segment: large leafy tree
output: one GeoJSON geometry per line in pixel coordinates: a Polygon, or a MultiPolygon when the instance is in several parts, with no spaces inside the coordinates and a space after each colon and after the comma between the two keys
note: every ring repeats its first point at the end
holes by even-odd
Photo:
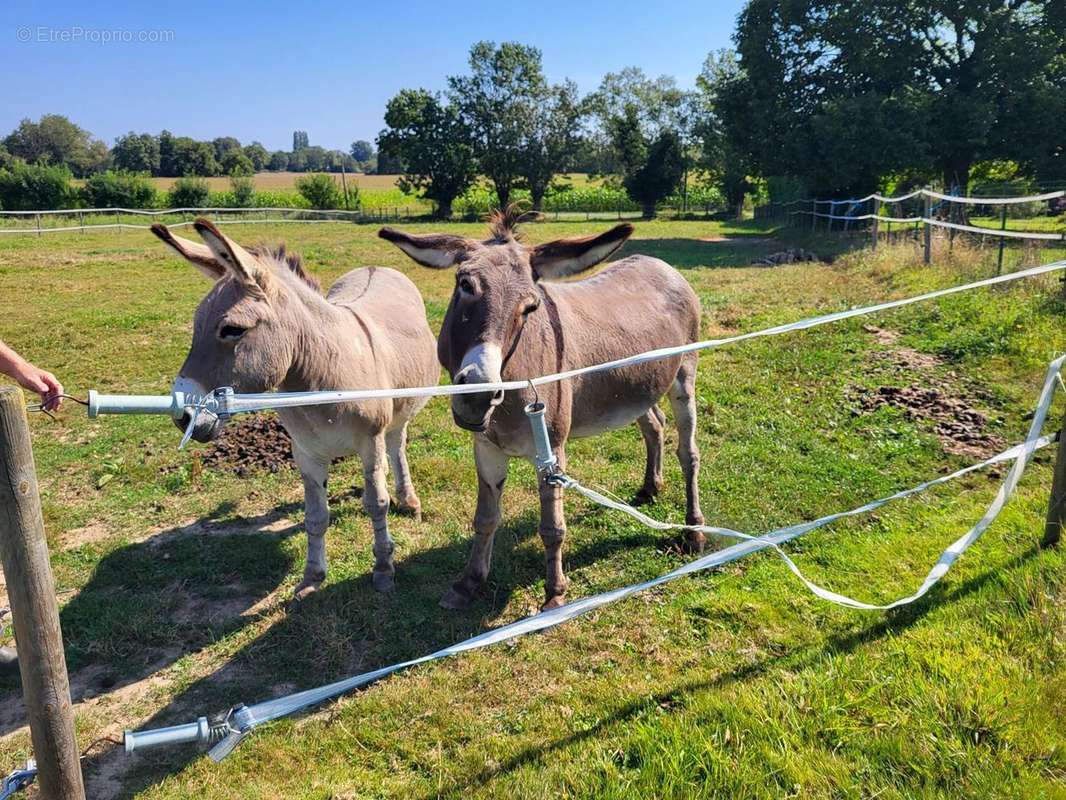
{"type": "Polygon", "coordinates": [[[621,154],[615,146],[612,130],[626,115],[629,105],[634,109],[638,129],[646,140],[653,141],[666,131],[675,132],[683,147],[683,152],[687,153],[686,145],[692,140],[694,118],[691,113],[692,95],[680,89],[673,77],[664,75],[654,78],[649,77],[639,67],[626,67],[618,72],[605,74],[598,89],[583,100],[583,110],[589,122],[584,145],[591,153],[601,174],[617,174],[625,169],[621,154]]]}
{"type": "Polygon", "coordinates": [[[39,162],[67,166],[77,177],[83,177],[104,167],[107,156],[107,146],[63,115],[50,114],[42,116],[36,123],[29,119],[23,119],[15,130],[3,140],[3,145],[11,156],[20,158],[31,164],[39,162]]]}
{"type": "Polygon", "coordinates": [[[655,216],[656,206],[678,188],[685,175],[685,159],[682,141],[677,131],[669,128],[663,128],[652,138],[642,130],[640,112],[635,104],[627,103],[619,116],[610,117],[609,130],[612,143],[622,166],[622,179],[628,195],[637,203],[641,205],[644,217],[649,219],[655,216]]]}
{"type": "Polygon", "coordinates": [[[515,42],[506,42],[498,45],[483,40],[472,46],[469,57],[470,75],[449,77],[450,97],[469,127],[480,171],[492,181],[501,205],[506,206],[515,183],[522,177],[525,157],[524,147],[529,132],[534,126],[539,101],[548,94],[542,67],[541,53],[538,49],[515,42]]]}
{"type": "Polygon", "coordinates": [[[381,160],[392,160],[403,165],[403,173],[397,185],[406,193],[415,193],[436,203],[436,213],[441,219],[451,217],[453,201],[469,188],[477,178],[477,163],[469,129],[455,104],[445,104],[438,95],[420,90],[403,90],[388,102],[385,115],[386,129],[381,132],[377,140],[381,160]]]}
{"type": "Polygon", "coordinates": [[[569,169],[577,150],[578,121],[581,114],[576,85],[571,80],[559,85],[545,86],[535,99],[527,120],[527,125],[520,147],[521,155],[519,173],[530,193],[534,210],[542,209],[544,195],[556,175],[569,169]]]}
{"type": "Polygon", "coordinates": [[[694,134],[701,144],[698,163],[702,170],[719,189],[730,207],[740,209],[746,193],[753,188],[749,178],[751,166],[743,150],[736,146],[734,132],[727,127],[730,117],[721,114],[722,94],[727,91],[730,83],[741,79],[742,73],[734,52],[726,49],[709,54],[697,79],[698,93],[695,102],[694,134]]]}
{"type": "Polygon", "coordinates": [[[1052,139],[1062,140],[1061,125],[1035,130],[1032,123],[1041,115],[1040,96],[1054,95],[1053,65],[1062,57],[1064,35],[1062,0],[931,0],[900,2],[885,0],[750,0],[739,18],[736,41],[743,73],[720,91],[720,113],[731,118],[732,138],[764,175],[799,173],[813,191],[843,193],[874,188],[885,175],[913,168],[966,190],[971,167],[979,160],[1055,151],[1052,139]]]}
{"type": "Polygon", "coordinates": [[[159,140],[151,134],[138,134],[131,132],[118,138],[111,150],[111,158],[112,164],[116,169],[131,172],[147,172],[155,175],[159,174],[161,157],[159,140]]]}

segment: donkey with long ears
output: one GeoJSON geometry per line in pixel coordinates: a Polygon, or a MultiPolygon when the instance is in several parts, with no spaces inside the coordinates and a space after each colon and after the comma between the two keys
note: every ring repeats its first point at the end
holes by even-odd
{"type": "MultiPolygon", "coordinates": [[[[417,387],[436,384],[440,374],[422,299],[414,284],[399,271],[374,266],[348,272],[323,296],[316,281],[304,271],[299,257],[280,248],[243,248],[203,218],[193,224],[205,244],[184,240],[157,223],[151,229],[169,248],[190,262],[215,284],[196,310],[192,345],[173,389],[200,394],[227,385],[239,392],[306,391],[337,389],[417,387]]],[[[297,600],[316,590],[326,577],[325,535],[329,522],[327,487],[328,468],[333,459],[357,453],[362,461],[365,484],[362,502],[373,523],[375,561],[372,584],[378,591],[390,591],[394,584],[393,543],[389,535],[386,516],[390,501],[386,479],[387,462],[391,462],[400,507],[420,516],[420,503],[413,487],[406,458],[407,423],[427,402],[422,397],[284,409],[277,412],[292,441],[293,456],[303,478],[308,555],[303,579],[295,591],[297,600]]],[[[192,438],[204,443],[217,437],[222,426],[216,417],[199,413],[192,438]]],[[[183,430],[189,423],[188,413],[178,424],[183,430]]]]}
{"type": "MultiPolygon", "coordinates": [[[[456,384],[520,380],[601,363],[648,350],[685,344],[698,340],[701,313],[698,298],[686,280],[663,260],[637,255],[620,260],[587,280],[559,283],[550,281],[582,273],[611,255],[634,232],[631,224],[621,224],[598,236],[559,240],[530,247],[523,244],[515,231],[522,215],[513,207],[494,216],[487,241],[475,241],[452,235],[413,235],[385,227],[378,233],[421,265],[438,269],[456,267],[456,284],[438,341],[438,358],[456,384]]],[[[648,449],[645,476],[637,501],[652,499],[661,489],[665,416],[656,403],[668,394],[679,428],[679,457],[687,487],[686,525],[702,524],[698,495],[695,382],[697,357],[694,353],[620,369],[593,373],[541,387],[540,394],[547,406],[547,425],[554,452],[562,468],[566,465],[565,448],[568,438],[592,435],[637,421],[648,449]]],[[[454,422],[473,433],[478,485],[473,548],[465,569],[440,602],[445,608],[464,608],[488,576],[495,532],[501,519],[500,502],[510,457],[534,458],[534,446],[523,407],[534,399],[531,390],[454,395],[451,402],[454,422]]],[[[565,526],[561,489],[540,477],[541,518],[539,530],[546,552],[545,610],[564,604],[568,582],[561,563],[565,526]]],[[[688,547],[702,550],[705,538],[692,530],[685,535],[688,547]]]]}

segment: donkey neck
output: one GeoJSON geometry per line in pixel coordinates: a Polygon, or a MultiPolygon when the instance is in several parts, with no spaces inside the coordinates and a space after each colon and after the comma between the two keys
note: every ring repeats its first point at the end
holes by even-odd
{"type": "Polygon", "coordinates": [[[346,387],[335,385],[339,377],[347,373],[364,357],[359,346],[352,346],[353,341],[361,343],[360,338],[354,338],[352,328],[354,320],[350,310],[333,304],[317,292],[301,285],[285,285],[288,324],[292,326],[293,353],[289,369],[279,388],[283,391],[313,391],[346,387]]]}

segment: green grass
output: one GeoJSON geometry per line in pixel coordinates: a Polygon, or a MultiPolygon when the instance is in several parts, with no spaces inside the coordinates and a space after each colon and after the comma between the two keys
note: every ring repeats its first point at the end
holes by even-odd
{"type": "MultiPolygon", "coordinates": [[[[100,750],[90,761],[91,795],[155,798],[574,797],[1063,797],[1066,778],[1066,556],[1037,549],[1050,482],[1050,453],[1044,450],[1000,519],[925,600],[890,614],[857,613],[817,601],[769,553],[631,599],[550,632],[403,673],[306,717],[261,728],[220,766],[190,748],[133,758],[100,750]]],[[[439,399],[413,425],[410,458],[426,519],[393,518],[398,589],[387,598],[372,591],[369,524],[351,488],[360,484],[358,464],[343,463],[331,475],[330,576],[319,595],[294,612],[285,603],[301,574],[304,544],[299,527],[266,524],[301,517],[299,479],[291,470],[246,480],[207,470],[198,476],[168,420],[146,417],[87,419],[77,407],[65,410],[59,423],[33,419],[35,449],[72,680],[98,696],[78,705],[79,741],[192,718],[409,658],[533,612],[543,593],[543,568],[532,469],[514,464],[488,592],[468,612],[447,613],[435,603],[466,558],[475,491],[469,441],[439,399]]],[[[707,521],[753,533],[856,506],[970,462],[945,450],[929,425],[889,408],[855,415],[854,392],[885,385],[946,384],[990,417],[989,430],[1011,443],[1022,438],[1046,363],[1066,347],[1058,280],[1049,276],[842,324],[706,352],[699,364],[701,491],[707,521]],[[903,346],[943,359],[927,370],[893,368],[864,323],[898,331],[903,346]]],[[[168,256],[148,234],[108,232],[0,239],[0,317],[4,339],[61,376],[70,391],[165,392],[186,352],[193,309],[208,286],[193,269],[168,256]]],[[[937,252],[936,267],[922,267],[914,244],[861,252],[859,239],[820,240],[739,223],[643,222],[626,250],[660,256],[680,268],[702,299],[705,336],[724,335],[984,277],[994,271],[994,250],[937,252]],[[746,266],[787,241],[841,256],[833,263],[763,269],[746,266]]],[[[788,546],[811,579],[864,600],[886,601],[913,590],[941,550],[980,516],[999,483],[982,474],[808,536],[788,546]]],[[[566,561],[573,599],[654,576],[683,562],[672,541],[570,495],[566,561]]],[[[325,284],[356,265],[383,264],[406,271],[422,289],[434,329],[440,324],[453,281],[450,272],[419,269],[375,237],[371,225],[293,225],[232,227],[242,242],[285,237],[325,284]]],[[[627,497],[639,487],[644,463],[636,428],[572,443],[569,469],[576,478],[627,497]]],[[[0,684],[0,773],[30,754],[29,734],[12,726],[20,699],[12,684],[0,684]]],[[[649,513],[666,520],[683,518],[683,488],[676,460],[667,455],[667,489],[649,513]]],[[[591,233],[607,222],[531,225],[531,241],[591,233]]],[[[1063,251],[1010,248],[1007,268],[1063,256],[1063,251]]],[[[451,225],[448,230],[479,236],[481,225],[451,225]]]]}

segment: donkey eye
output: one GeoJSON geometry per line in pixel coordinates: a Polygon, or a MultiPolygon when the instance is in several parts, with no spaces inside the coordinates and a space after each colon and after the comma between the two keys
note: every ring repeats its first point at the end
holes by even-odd
{"type": "Polygon", "coordinates": [[[241,338],[247,331],[247,329],[242,327],[230,325],[224,325],[219,332],[219,338],[225,341],[235,341],[241,338]]]}
{"type": "Polygon", "coordinates": [[[467,294],[474,294],[475,290],[473,284],[469,278],[463,277],[459,279],[458,284],[461,291],[467,294]]]}

